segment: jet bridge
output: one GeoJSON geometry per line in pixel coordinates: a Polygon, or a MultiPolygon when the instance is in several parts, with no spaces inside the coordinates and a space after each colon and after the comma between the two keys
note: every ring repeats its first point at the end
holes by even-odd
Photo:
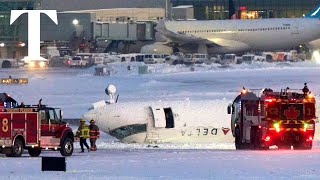
{"type": "Polygon", "coordinates": [[[138,21],[129,21],[125,22],[94,22],[92,23],[93,33],[93,39],[98,39],[96,38],[108,40],[127,41],[150,41],[154,40],[154,24],[156,24],[152,21],[146,21],[142,22],[138,21]]]}

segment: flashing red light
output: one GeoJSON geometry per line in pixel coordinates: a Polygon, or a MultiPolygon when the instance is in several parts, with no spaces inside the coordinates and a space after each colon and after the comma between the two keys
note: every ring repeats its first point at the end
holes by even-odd
{"type": "Polygon", "coordinates": [[[267,136],[265,139],[265,141],[270,141],[271,140],[270,136],[267,136]]]}
{"type": "Polygon", "coordinates": [[[268,98],[263,101],[270,103],[275,101],[277,99],[268,98]]]}
{"type": "Polygon", "coordinates": [[[246,10],[246,6],[240,6],[239,10],[240,8],[240,11],[242,11],[246,10]]]}
{"type": "Polygon", "coordinates": [[[261,129],[261,125],[259,125],[258,128],[261,129]]]}

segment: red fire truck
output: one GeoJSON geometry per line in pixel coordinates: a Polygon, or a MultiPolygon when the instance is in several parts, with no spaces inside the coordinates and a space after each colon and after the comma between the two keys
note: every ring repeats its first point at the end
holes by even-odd
{"type": "Polygon", "coordinates": [[[232,104],[228,105],[228,113],[231,114],[231,127],[235,142],[236,149],[269,149],[269,147],[276,145],[280,149],[290,149],[292,145],[294,149],[311,149],[315,131],[316,110],[315,103],[315,99],[306,85],[302,90],[283,89],[279,92],[275,92],[270,89],[265,89],[259,93],[254,93],[254,90],[249,91],[244,88],[240,95],[236,97],[232,104]]]}
{"type": "Polygon", "coordinates": [[[24,149],[28,150],[29,156],[35,157],[39,156],[42,150],[59,150],[62,156],[72,156],[73,150],[74,134],[68,124],[62,121],[62,111],[59,109],[59,118],[55,110],[57,109],[41,105],[41,99],[38,105],[18,105],[18,103],[6,93],[0,93],[0,153],[4,153],[7,157],[20,157],[22,154],[24,149]]]}

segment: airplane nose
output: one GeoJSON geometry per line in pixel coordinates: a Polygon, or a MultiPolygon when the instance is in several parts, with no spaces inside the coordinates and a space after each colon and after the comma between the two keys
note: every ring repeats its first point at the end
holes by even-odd
{"type": "Polygon", "coordinates": [[[91,120],[92,119],[96,120],[96,118],[95,114],[93,110],[91,110],[89,111],[84,114],[83,113],[83,118],[88,119],[86,120],[91,120]]]}

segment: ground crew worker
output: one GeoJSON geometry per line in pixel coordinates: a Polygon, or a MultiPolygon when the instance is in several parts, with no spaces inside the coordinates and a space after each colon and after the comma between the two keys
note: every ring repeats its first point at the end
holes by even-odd
{"type": "Polygon", "coordinates": [[[97,125],[95,125],[95,123],[94,119],[91,119],[90,124],[90,143],[91,147],[90,150],[95,151],[97,150],[96,143],[97,138],[101,137],[100,136],[100,134],[99,129],[97,125]]]}
{"type": "Polygon", "coordinates": [[[90,137],[89,133],[90,131],[89,127],[86,123],[85,125],[85,119],[82,119],[81,118],[79,127],[76,133],[76,137],[80,138],[80,142],[81,152],[84,152],[84,148],[83,145],[85,145],[88,150],[89,153],[90,151],[89,147],[86,141],[86,139],[90,137]]]}

